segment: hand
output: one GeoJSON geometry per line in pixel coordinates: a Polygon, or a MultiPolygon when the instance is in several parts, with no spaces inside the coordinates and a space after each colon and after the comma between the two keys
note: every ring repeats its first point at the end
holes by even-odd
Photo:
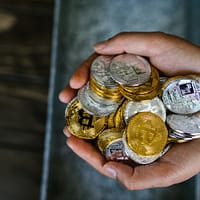
{"type": "MultiPolygon", "coordinates": [[[[179,183],[188,179],[200,172],[200,140],[194,140],[186,143],[174,145],[172,147],[162,158],[151,164],[145,165],[141,165],[134,167],[121,163],[110,161],[106,161],[102,155],[91,145],[86,141],[77,138],[71,135],[65,127],[64,132],[68,137],[67,144],[74,152],[89,163],[101,173],[115,179],[119,180],[127,189],[136,190],[157,187],[164,187],[179,183]]],[[[98,43],[94,46],[94,50],[99,54],[112,55],[123,53],[123,52],[135,54],[148,57],[150,62],[163,73],[168,76],[191,73],[200,73],[200,48],[180,38],[162,33],[121,33],[108,40],[98,43]]],[[[65,103],[69,102],[76,94],[77,89],[81,88],[88,80],[89,74],[89,69],[92,61],[96,58],[97,54],[93,54],[79,67],[72,77],[67,87],[59,95],[60,100],[65,103]]]]}

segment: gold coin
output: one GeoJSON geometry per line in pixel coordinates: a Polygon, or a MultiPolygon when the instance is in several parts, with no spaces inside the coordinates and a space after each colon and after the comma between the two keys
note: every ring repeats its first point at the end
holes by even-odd
{"type": "Polygon", "coordinates": [[[112,87],[107,86],[105,85],[101,85],[96,81],[92,75],[90,75],[90,77],[89,81],[94,85],[96,86],[94,87],[98,87],[100,89],[105,91],[106,90],[112,91],[113,92],[118,91],[118,85],[116,85],[112,87]]]}
{"type": "Polygon", "coordinates": [[[149,93],[155,90],[159,87],[160,83],[159,73],[158,72],[156,68],[155,67],[151,67],[151,75],[147,82],[146,82],[143,84],[139,86],[135,87],[124,87],[124,90],[128,92],[133,93],[136,95],[144,95],[149,93]]]}
{"type": "Polygon", "coordinates": [[[89,85],[91,90],[98,95],[105,98],[111,99],[117,102],[121,100],[122,96],[118,88],[118,87],[113,88],[109,88],[98,85],[97,81],[96,83],[95,81],[92,77],[91,75],[90,78],[89,85]]]}
{"type": "Polygon", "coordinates": [[[97,143],[98,147],[101,152],[104,152],[107,146],[112,142],[117,139],[121,139],[122,137],[122,130],[115,128],[110,128],[112,129],[108,129],[104,130],[101,134],[100,133],[97,139],[97,143]]]}
{"type": "Polygon", "coordinates": [[[106,98],[111,99],[117,102],[118,100],[119,102],[122,98],[122,97],[121,93],[117,91],[118,92],[114,92],[104,91],[99,89],[90,82],[89,83],[90,89],[96,94],[99,96],[106,98]]]}
{"type": "Polygon", "coordinates": [[[137,95],[135,96],[134,101],[137,101],[150,100],[154,98],[159,95],[160,89],[160,87],[157,88],[149,93],[137,95]]]}
{"type": "Polygon", "coordinates": [[[119,89],[120,93],[127,99],[130,100],[134,100],[136,96],[136,94],[126,91],[123,87],[120,86],[119,89]]]}
{"type": "Polygon", "coordinates": [[[65,113],[66,125],[69,130],[71,133],[73,135],[79,138],[86,139],[93,139],[97,137],[105,128],[107,125],[107,117],[99,117],[91,115],[84,111],[77,97],[76,97],[69,103],[66,109],[65,113]]]}
{"type": "Polygon", "coordinates": [[[199,82],[200,82],[200,74],[189,74],[187,75],[186,76],[186,77],[191,78],[199,82]]]}
{"type": "Polygon", "coordinates": [[[126,106],[128,101],[126,100],[124,100],[120,106],[118,108],[115,113],[114,117],[114,121],[115,127],[120,129],[124,129],[126,125],[124,119],[124,110],[126,106]]]}
{"type": "Polygon", "coordinates": [[[115,127],[114,120],[115,112],[112,113],[108,116],[107,129],[114,128],[115,127]]]}
{"type": "Polygon", "coordinates": [[[126,134],[127,143],[130,149],[134,151],[137,154],[141,156],[154,156],[159,154],[164,148],[167,143],[168,133],[167,127],[166,126],[162,119],[158,116],[157,115],[150,112],[140,112],[132,117],[127,125],[126,134]]]}

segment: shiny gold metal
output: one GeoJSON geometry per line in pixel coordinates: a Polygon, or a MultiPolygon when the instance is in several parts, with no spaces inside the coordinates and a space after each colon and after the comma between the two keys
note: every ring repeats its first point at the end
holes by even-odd
{"type": "Polygon", "coordinates": [[[124,90],[137,95],[144,95],[149,93],[153,91],[158,89],[160,84],[160,81],[159,74],[156,68],[155,67],[151,67],[151,75],[147,82],[146,82],[143,84],[139,86],[135,87],[124,87],[124,90]]]}
{"type": "Polygon", "coordinates": [[[108,117],[107,129],[114,128],[115,128],[114,120],[115,112],[111,113],[108,117]]]}
{"type": "Polygon", "coordinates": [[[124,110],[128,101],[126,100],[124,100],[120,106],[118,108],[115,113],[114,118],[114,123],[115,127],[120,129],[124,129],[126,125],[124,119],[124,110]]]}
{"type": "Polygon", "coordinates": [[[91,115],[84,111],[80,103],[77,98],[76,98],[72,100],[67,107],[65,113],[66,125],[71,134],[79,138],[86,139],[93,139],[97,137],[107,126],[107,117],[98,117],[91,115]]]}
{"type": "Polygon", "coordinates": [[[112,129],[108,129],[104,130],[101,134],[100,133],[97,139],[97,143],[98,147],[101,152],[105,152],[106,148],[109,144],[115,140],[123,138],[122,137],[122,130],[115,128],[110,128],[112,129]]]}
{"type": "Polygon", "coordinates": [[[120,101],[122,99],[122,95],[119,90],[118,87],[109,88],[105,86],[99,85],[92,76],[90,76],[90,80],[89,82],[90,88],[93,92],[102,97],[114,100],[115,101],[120,101]]]}
{"type": "Polygon", "coordinates": [[[151,71],[151,75],[148,81],[143,84],[139,86],[133,87],[121,86],[120,84],[119,89],[123,96],[130,100],[136,101],[140,101],[150,99],[152,99],[158,95],[160,88],[160,81],[159,74],[155,67],[152,67],[151,71]]]}
{"type": "Polygon", "coordinates": [[[127,143],[130,149],[134,151],[137,154],[141,156],[150,156],[150,157],[158,155],[163,150],[167,143],[168,133],[167,127],[166,126],[162,119],[158,116],[157,115],[150,112],[142,112],[133,116],[130,120],[127,126],[126,133],[126,137],[127,143]]]}

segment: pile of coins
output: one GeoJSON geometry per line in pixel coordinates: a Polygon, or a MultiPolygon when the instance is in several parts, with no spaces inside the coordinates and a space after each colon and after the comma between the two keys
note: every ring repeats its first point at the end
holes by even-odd
{"type": "Polygon", "coordinates": [[[66,126],[73,135],[79,138],[94,140],[98,148],[107,160],[112,160],[121,161],[131,160],[139,164],[147,164],[153,162],[165,154],[173,143],[180,143],[195,139],[200,138],[200,83],[198,75],[177,76],[168,78],[159,76],[158,70],[154,67],[143,57],[131,54],[123,54],[115,56],[107,56],[101,55],[96,58],[91,65],[90,72],[90,77],[88,83],[79,90],[77,96],[68,104],[65,112],[66,126]]]}

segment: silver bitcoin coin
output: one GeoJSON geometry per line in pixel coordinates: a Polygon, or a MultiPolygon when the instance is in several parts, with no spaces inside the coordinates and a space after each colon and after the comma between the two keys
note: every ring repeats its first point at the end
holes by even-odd
{"type": "Polygon", "coordinates": [[[163,102],[165,105],[171,112],[179,114],[190,114],[198,112],[200,109],[200,83],[192,79],[186,78],[179,78],[169,82],[169,84],[163,88],[162,98],[163,102]]]}
{"type": "Polygon", "coordinates": [[[90,71],[91,75],[99,85],[101,85],[105,87],[112,88],[117,86],[117,83],[111,78],[110,73],[108,69],[111,61],[112,60],[112,56],[107,56],[101,55],[96,58],[91,65],[90,71]]]}
{"type": "Polygon", "coordinates": [[[171,114],[167,116],[167,120],[166,121],[168,125],[171,129],[176,131],[177,132],[181,133],[185,133],[192,136],[195,135],[200,135],[200,113],[195,113],[197,114],[183,115],[171,114]]]}
{"type": "Polygon", "coordinates": [[[113,58],[109,68],[111,77],[118,83],[121,85],[126,86],[136,86],[140,85],[144,83],[149,79],[151,72],[151,67],[149,63],[143,58],[142,57],[131,54],[122,54],[113,58]]]}
{"type": "Polygon", "coordinates": [[[120,139],[116,139],[109,143],[110,144],[106,147],[105,152],[105,156],[107,160],[128,160],[128,158],[125,152],[124,147],[124,142],[123,144],[122,138],[118,138],[120,139]]]}
{"type": "MultiPolygon", "coordinates": [[[[115,111],[118,107],[118,103],[115,102],[108,99],[103,98],[99,96],[97,97],[99,98],[92,97],[91,94],[92,92],[89,87],[89,83],[88,82],[85,86],[80,89],[79,88],[78,94],[78,98],[84,110],[89,114],[97,116],[106,116],[115,111]]],[[[93,95],[95,95],[94,93],[93,95]]]]}
{"type": "Polygon", "coordinates": [[[126,136],[125,131],[123,135],[123,140],[125,152],[128,157],[135,162],[139,164],[149,164],[157,160],[161,157],[169,150],[170,146],[171,145],[166,145],[166,147],[158,154],[154,156],[143,156],[139,155],[129,148],[129,147],[126,140],[126,136]]]}
{"type": "Polygon", "coordinates": [[[139,112],[151,112],[158,115],[164,122],[166,119],[166,110],[164,105],[160,99],[159,97],[156,97],[150,100],[146,100],[138,102],[132,101],[128,101],[124,110],[124,118],[126,125],[131,117],[139,112]]]}

